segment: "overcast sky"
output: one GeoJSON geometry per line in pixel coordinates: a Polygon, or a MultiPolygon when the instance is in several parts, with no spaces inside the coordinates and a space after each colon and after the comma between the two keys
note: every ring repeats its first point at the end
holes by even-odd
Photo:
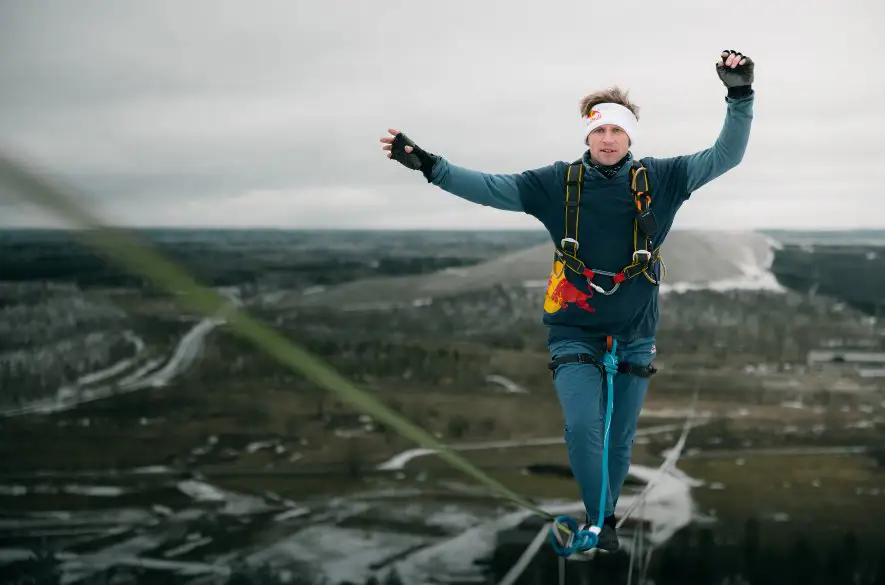
{"type": "MultiPolygon", "coordinates": [[[[634,148],[636,156],[689,154],[712,145],[725,117],[724,89],[713,68],[721,48],[737,48],[757,61],[755,118],[749,148],[741,166],[698,191],[677,217],[676,228],[839,227],[885,227],[885,127],[882,23],[885,3],[873,0],[616,2],[596,2],[449,0],[445,2],[328,0],[320,1],[123,0],[89,1],[3,0],[0,4],[0,138],[3,147],[56,171],[115,222],[133,225],[428,228],[541,227],[531,216],[473,205],[426,183],[421,176],[385,158],[379,140],[390,126],[403,130],[425,148],[457,164],[488,172],[517,172],[582,155],[578,102],[586,92],[620,83],[641,107],[641,138],[634,148]]],[[[0,226],[45,224],[48,217],[7,199],[0,204],[0,226]]]]}

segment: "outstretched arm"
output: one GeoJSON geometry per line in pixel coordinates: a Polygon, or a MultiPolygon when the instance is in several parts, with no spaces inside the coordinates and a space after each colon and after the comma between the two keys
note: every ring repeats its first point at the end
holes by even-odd
{"type": "Polygon", "coordinates": [[[750,89],[747,94],[735,96],[733,91],[726,99],[727,109],[724,123],[716,142],[709,148],[685,157],[687,180],[687,189],[689,193],[698,189],[738,165],[742,160],[748,143],[753,115],[754,92],[750,89]]]}
{"type": "Polygon", "coordinates": [[[686,189],[689,194],[715,179],[736,166],[742,161],[748,143],[752,120],[755,95],[752,85],[754,78],[754,62],[750,58],[735,51],[728,50],[722,52],[716,64],[717,74],[727,89],[727,95],[725,99],[727,106],[725,121],[717,139],[711,147],[694,154],[676,157],[684,166],[687,179],[686,189]]]}
{"type": "Polygon", "coordinates": [[[509,174],[494,174],[482,172],[455,165],[443,158],[423,150],[398,130],[389,129],[391,136],[381,138],[381,142],[385,143],[383,149],[389,151],[388,158],[396,160],[405,166],[414,170],[420,170],[428,181],[446,191],[471,202],[501,210],[522,212],[526,212],[525,202],[533,191],[542,188],[536,172],[531,171],[509,174]]]}
{"type": "Polygon", "coordinates": [[[432,170],[430,182],[444,190],[471,202],[501,210],[524,212],[522,196],[528,186],[528,177],[524,174],[490,174],[454,165],[443,158],[439,157],[432,170]]]}

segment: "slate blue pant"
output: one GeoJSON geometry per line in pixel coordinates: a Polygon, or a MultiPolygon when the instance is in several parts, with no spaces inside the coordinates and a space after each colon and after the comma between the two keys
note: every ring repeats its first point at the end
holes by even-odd
{"type": "MultiPolygon", "coordinates": [[[[565,420],[564,433],[570,464],[591,524],[599,524],[599,506],[602,483],[602,464],[604,429],[607,399],[607,389],[605,377],[597,367],[591,364],[569,363],[557,367],[553,379],[565,420]]],[[[615,374],[613,407],[609,440],[608,481],[606,487],[605,517],[613,514],[631,461],[633,441],[650,379],[627,374],[615,374]]],[[[616,353],[619,360],[638,365],[649,365],[655,356],[655,338],[643,338],[624,343],[619,340],[616,353]]],[[[567,354],[587,353],[601,357],[605,350],[604,341],[598,343],[570,341],[552,343],[549,348],[553,358],[567,354]]]]}

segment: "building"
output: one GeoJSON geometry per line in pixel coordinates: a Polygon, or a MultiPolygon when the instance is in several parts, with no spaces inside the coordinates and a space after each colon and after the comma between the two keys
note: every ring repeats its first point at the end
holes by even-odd
{"type": "Polygon", "coordinates": [[[811,350],[807,356],[807,365],[811,371],[847,374],[853,374],[865,378],[885,378],[885,352],[846,348],[839,349],[811,350]]]}

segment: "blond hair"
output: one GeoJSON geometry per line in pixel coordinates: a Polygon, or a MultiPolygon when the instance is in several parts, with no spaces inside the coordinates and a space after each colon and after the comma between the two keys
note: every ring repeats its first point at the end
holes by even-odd
{"type": "Polygon", "coordinates": [[[583,97],[580,101],[580,112],[582,117],[588,116],[591,110],[597,105],[604,103],[615,103],[623,106],[627,108],[639,119],[639,107],[629,101],[628,92],[616,86],[610,88],[592,93],[583,97]]]}

